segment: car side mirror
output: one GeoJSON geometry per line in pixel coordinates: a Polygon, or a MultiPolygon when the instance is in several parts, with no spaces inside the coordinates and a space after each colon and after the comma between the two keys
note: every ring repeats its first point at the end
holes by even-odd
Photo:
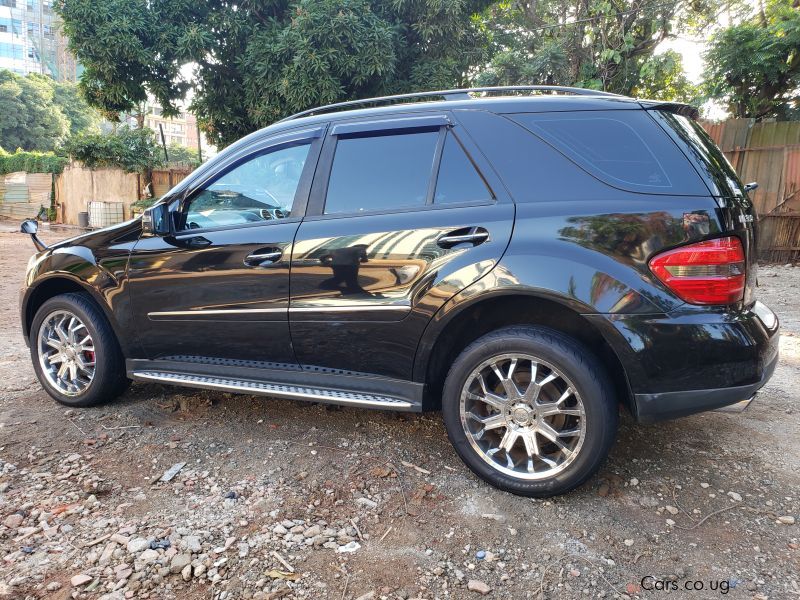
{"type": "Polygon", "coordinates": [[[38,227],[38,222],[33,219],[29,219],[22,222],[20,228],[20,232],[30,235],[34,244],[40,252],[48,247],[37,237],[38,227]]]}
{"type": "Polygon", "coordinates": [[[142,216],[142,224],[143,232],[153,235],[164,235],[170,233],[169,222],[169,209],[167,203],[159,203],[145,210],[142,216]]]}

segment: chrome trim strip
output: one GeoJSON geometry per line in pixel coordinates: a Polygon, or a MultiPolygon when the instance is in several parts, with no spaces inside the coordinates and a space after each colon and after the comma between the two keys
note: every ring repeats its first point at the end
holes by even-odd
{"type": "Polygon", "coordinates": [[[358,305],[336,306],[324,305],[326,306],[300,307],[290,307],[288,312],[339,312],[362,311],[398,311],[409,312],[411,307],[407,305],[358,305]]]}
{"type": "Polygon", "coordinates": [[[327,306],[306,307],[273,308],[257,309],[211,309],[172,311],[160,311],[148,313],[148,318],[158,317],[181,316],[205,316],[212,315],[260,313],[279,313],[283,312],[296,313],[319,312],[341,312],[364,311],[399,311],[406,312],[410,311],[411,307],[407,305],[363,305],[333,306],[325,305],[327,306]]]}
{"type": "Polygon", "coordinates": [[[341,404],[382,408],[412,408],[413,404],[407,401],[391,397],[384,397],[371,394],[297,386],[286,384],[275,384],[245,381],[238,381],[231,379],[207,376],[147,371],[134,371],[132,374],[135,379],[210,389],[296,399],[331,402],[341,404]]]}
{"type": "Polygon", "coordinates": [[[161,311],[148,313],[148,318],[156,317],[177,316],[192,316],[201,315],[205,316],[210,315],[233,314],[262,313],[276,313],[285,312],[289,309],[285,307],[281,308],[251,309],[210,309],[175,311],[161,311]]]}

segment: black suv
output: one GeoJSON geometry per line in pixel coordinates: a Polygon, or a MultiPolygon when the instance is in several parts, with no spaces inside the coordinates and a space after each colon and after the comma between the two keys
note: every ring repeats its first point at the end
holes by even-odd
{"type": "Polygon", "coordinates": [[[139,219],[45,247],[35,236],[35,221],[22,225],[40,249],[30,262],[20,307],[23,327],[38,378],[51,397],[72,407],[112,400],[133,380],[400,411],[442,410],[448,434],[458,454],[477,475],[499,488],[529,496],[557,495],[582,483],[598,469],[615,438],[620,403],[639,421],[648,422],[724,407],[742,409],[772,374],[778,357],[778,319],[753,296],[756,279],[754,212],[746,188],[685,106],[570,88],[534,87],[445,91],[344,103],[302,113],[245,137],[193,172],[139,219]]]}

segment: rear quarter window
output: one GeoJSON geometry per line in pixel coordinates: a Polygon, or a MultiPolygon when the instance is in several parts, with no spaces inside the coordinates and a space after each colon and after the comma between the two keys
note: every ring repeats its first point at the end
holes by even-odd
{"type": "Polygon", "coordinates": [[[643,110],[614,110],[610,111],[580,111],[549,113],[530,113],[509,115],[514,120],[585,170],[608,185],[629,191],[653,194],[684,195],[708,195],[709,191],[687,158],[662,128],[643,110]]]}
{"type": "Polygon", "coordinates": [[[655,110],[650,113],[664,126],[667,131],[672,133],[677,144],[684,149],[685,155],[690,156],[700,172],[704,174],[715,196],[739,197],[746,200],[747,196],[734,169],[723,153],[705,131],[701,125],[688,117],[661,110],[655,110]]]}

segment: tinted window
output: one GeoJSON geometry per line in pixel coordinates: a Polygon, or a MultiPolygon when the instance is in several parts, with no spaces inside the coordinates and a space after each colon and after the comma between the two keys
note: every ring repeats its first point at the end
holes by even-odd
{"type": "Polygon", "coordinates": [[[191,200],[186,217],[186,229],[215,227],[286,218],[290,216],[295,195],[310,147],[308,142],[267,152],[250,159],[224,174],[203,189],[191,200]]]}
{"type": "Polygon", "coordinates": [[[483,201],[492,200],[492,194],[468,157],[458,140],[449,132],[446,138],[439,169],[434,201],[438,204],[483,201]]]}
{"type": "Polygon", "coordinates": [[[708,192],[684,155],[652,118],[643,110],[592,111],[561,113],[545,113],[514,115],[516,120],[591,173],[610,185],[624,189],[652,193],[703,194],[708,192]]]}
{"type": "Polygon", "coordinates": [[[325,203],[325,214],[376,211],[406,207],[421,206],[426,203],[436,147],[439,133],[435,131],[360,137],[340,137],[337,143],[325,203]]]}
{"type": "Polygon", "coordinates": [[[705,173],[715,189],[715,195],[732,196],[745,196],[741,183],[732,166],[722,152],[699,124],[690,118],[664,111],[652,111],[654,115],[668,128],[673,132],[679,142],[685,149],[686,154],[693,158],[694,163],[705,173]]]}

